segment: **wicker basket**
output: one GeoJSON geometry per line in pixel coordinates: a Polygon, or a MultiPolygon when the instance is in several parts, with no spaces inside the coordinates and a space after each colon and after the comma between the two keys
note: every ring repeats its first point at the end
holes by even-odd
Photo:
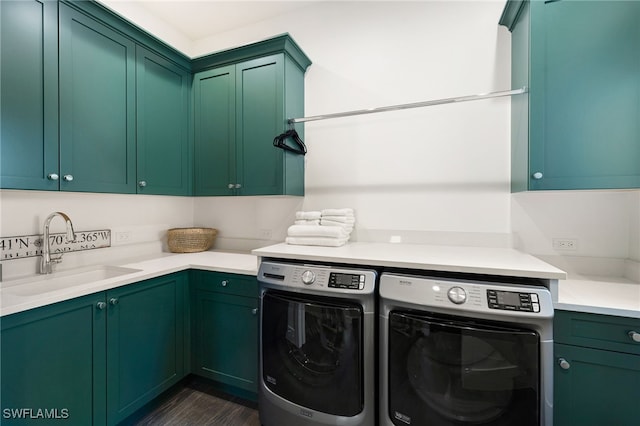
{"type": "Polygon", "coordinates": [[[167,231],[168,249],[174,253],[192,253],[205,251],[212,247],[217,234],[217,230],[212,228],[174,228],[167,231]]]}

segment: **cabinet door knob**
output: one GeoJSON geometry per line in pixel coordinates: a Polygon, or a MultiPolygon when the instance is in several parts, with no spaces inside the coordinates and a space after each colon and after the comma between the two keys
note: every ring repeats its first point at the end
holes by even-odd
{"type": "Polygon", "coordinates": [[[111,304],[113,306],[117,305],[119,301],[117,298],[112,298],[109,300],[109,304],[111,304]]]}
{"type": "Polygon", "coordinates": [[[59,175],[55,173],[51,173],[47,175],[47,177],[49,180],[56,181],[59,179],[59,175]]]}
{"type": "Polygon", "coordinates": [[[566,370],[567,370],[570,368],[570,364],[567,360],[563,358],[559,358],[558,361],[559,366],[563,369],[566,370]]]}
{"type": "Polygon", "coordinates": [[[240,189],[242,186],[242,185],[238,183],[234,185],[235,190],[236,189],[240,189]]]}
{"type": "Polygon", "coordinates": [[[257,315],[258,311],[258,308],[254,308],[253,310],[252,308],[252,315],[257,315]]]}
{"type": "Polygon", "coordinates": [[[225,287],[227,286],[228,282],[227,280],[223,280],[221,283],[222,286],[225,287]]]}
{"type": "Polygon", "coordinates": [[[235,187],[236,186],[232,183],[229,183],[228,186],[229,189],[234,189],[235,187]]]}
{"type": "Polygon", "coordinates": [[[99,310],[103,310],[105,309],[107,305],[106,303],[101,301],[102,302],[97,302],[96,307],[99,310]]]}
{"type": "Polygon", "coordinates": [[[147,186],[147,182],[143,180],[142,180],[138,182],[138,186],[142,188],[146,187],[147,186]]]}
{"type": "Polygon", "coordinates": [[[543,173],[541,172],[534,172],[532,176],[534,180],[539,180],[543,178],[543,173]]]}
{"type": "Polygon", "coordinates": [[[73,181],[73,175],[68,174],[63,176],[63,180],[69,182],[73,181]]]}
{"type": "Polygon", "coordinates": [[[640,343],[640,333],[637,332],[632,330],[628,332],[628,336],[635,342],[640,343]]]}

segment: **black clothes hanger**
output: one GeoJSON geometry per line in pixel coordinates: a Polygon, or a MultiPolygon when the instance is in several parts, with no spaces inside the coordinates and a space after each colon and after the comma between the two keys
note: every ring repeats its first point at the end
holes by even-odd
{"type": "Polygon", "coordinates": [[[304,155],[308,152],[305,143],[301,139],[295,129],[291,128],[291,129],[279,135],[274,139],[273,144],[274,146],[300,155],[304,155]],[[290,146],[284,142],[288,139],[292,139],[296,146],[290,146]]]}

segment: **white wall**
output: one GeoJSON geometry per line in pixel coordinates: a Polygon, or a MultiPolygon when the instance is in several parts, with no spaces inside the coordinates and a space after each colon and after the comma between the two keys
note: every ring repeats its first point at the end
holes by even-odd
{"type": "MultiPolygon", "coordinates": [[[[410,231],[435,232],[504,234],[510,231],[509,156],[509,98],[490,100],[307,123],[305,140],[309,150],[306,159],[306,194],[302,207],[307,210],[334,207],[353,207],[357,215],[357,231],[354,237],[361,240],[380,236],[379,230],[410,231]]],[[[287,15],[236,30],[196,44],[196,55],[244,44],[288,31],[313,62],[305,78],[306,115],[312,115],[392,105],[509,89],[510,56],[508,30],[496,25],[504,4],[500,2],[328,2],[299,9],[287,15]]],[[[206,214],[225,222],[224,216],[235,210],[229,208],[219,209],[220,203],[229,204],[229,200],[197,199],[196,216],[206,214]]],[[[286,228],[276,219],[262,226],[273,227],[275,239],[283,239],[286,228]]],[[[246,229],[235,228],[236,235],[243,236],[246,229]]],[[[265,212],[254,209],[256,216],[265,212]]]]}
{"type": "MultiPolygon", "coordinates": [[[[303,209],[348,206],[356,208],[358,221],[355,239],[384,239],[391,235],[402,235],[405,241],[508,244],[500,235],[514,231],[514,245],[532,254],[640,259],[640,191],[564,191],[509,194],[509,100],[501,99],[328,121],[307,123],[306,195],[303,209]],[[565,252],[552,249],[553,237],[577,239],[578,250],[565,252]]],[[[496,24],[505,2],[334,2],[295,11],[288,15],[195,43],[194,56],[289,32],[314,62],[306,76],[306,115],[313,115],[498,90],[510,88],[510,33],[496,24]]],[[[217,201],[196,200],[196,211],[214,212],[217,201]]],[[[276,236],[282,237],[283,226],[273,221],[276,236]]],[[[218,218],[231,210],[217,211],[218,218]]]]}
{"type": "Polygon", "coordinates": [[[514,194],[512,201],[512,223],[515,246],[527,252],[542,255],[553,255],[562,254],[570,256],[633,258],[638,260],[639,228],[640,219],[638,207],[639,191],[544,191],[514,194]],[[577,248],[573,250],[557,250],[552,247],[553,238],[572,239],[577,240],[577,248]]]}
{"type": "MultiPolygon", "coordinates": [[[[62,211],[70,217],[76,231],[112,229],[112,248],[100,249],[65,254],[59,269],[65,269],[93,264],[98,264],[160,253],[166,245],[166,230],[173,227],[191,226],[193,222],[193,199],[189,197],[178,197],[135,195],[1,190],[0,195],[0,236],[5,237],[41,234],[43,222],[48,215],[55,211],[62,211]],[[116,241],[117,232],[130,232],[129,241],[116,241]]],[[[7,260],[3,262],[3,279],[36,273],[39,257],[32,257],[19,260],[7,260]]],[[[51,232],[64,232],[65,228],[62,219],[56,218],[51,223],[51,232]]]]}

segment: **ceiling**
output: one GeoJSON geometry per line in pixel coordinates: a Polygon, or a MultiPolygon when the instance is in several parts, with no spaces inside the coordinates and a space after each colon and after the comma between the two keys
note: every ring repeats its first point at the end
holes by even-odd
{"type": "Polygon", "coordinates": [[[282,1],[260,0],[238,0],[232,1],[202,0],[101,0],[99,1],[135,23],[139,23],[139,17],[144,14],[146,19],[151,18],[162,22],[192,42],[196,41],[237,28],[245,26],[308,6],[320,2],[308,0],[288,0],[282,1]]]}

